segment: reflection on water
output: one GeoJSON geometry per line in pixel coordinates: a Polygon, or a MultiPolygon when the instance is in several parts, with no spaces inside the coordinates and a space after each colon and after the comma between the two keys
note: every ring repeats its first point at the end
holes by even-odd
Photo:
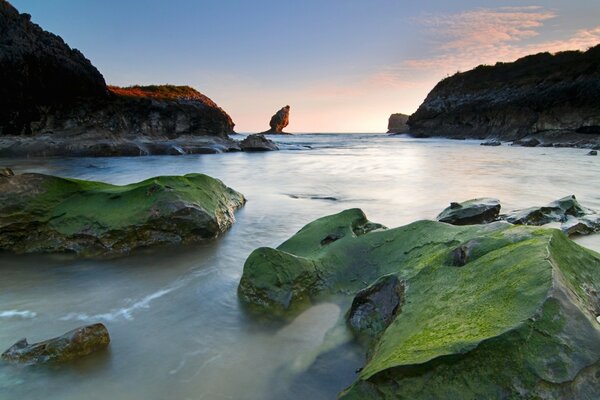
{"type": "MultiPolygon", "coordinates": [[[[236,290],[246,256],[258,246],[277,246],[305,224],[318,217],[353,207],[363,208],[371,220],[393,227],[437,215],[449,202],[484,196],[498,197],[506,209],[540,205],[572,193],[586,206],[600,210],[600,195],[595,188],[600,171],[600,160],[578,149],[482,147],[471,141],[415,140],[373,135],[305,135],[277,138],[284,151],[268,153],[244,153],[175,157],[111,158],[32,160],[5,160],[1,164],[13,167],[17,172],[32,171],[124,184],[161,174],[207,173],[246,195],[249,203],[236,214],[237,224],[220,240],[188,248],[143,250],[133,256],[112,260],[78,260],[68,256],[0,256],[0,349],[5,349],[24,336],[31,342],[47,339],[89,322],[105,322],[113,339],[109,351],[65,366],[23,367],[0,365],[0,399],[164,399],[330,399],[353,380],[364,354],[351,342],[318,354],[326,333],[346,311],[335,303],[320,304],[308,310],[286,326],[269,326],[246,315],[238,304],[236,290]]],[[[600,235],[581,238],[581,244],[600,251],[600,235]]]]}

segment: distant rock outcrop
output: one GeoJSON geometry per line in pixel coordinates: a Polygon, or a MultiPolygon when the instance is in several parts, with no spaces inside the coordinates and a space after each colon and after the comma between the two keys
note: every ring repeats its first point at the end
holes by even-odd
{"type": "Polygon", "coordinates": [[[434,136],[463,137],[509,141],[534,138],[545,145],[562,143],[574,146],[584,146],[600,142],[600,44],[585,52],[569,51],[555,54],[543,53],[522,58],[512,63],[498,63],[494,66],[480,66],[470,71],[456,74],[439,82],[416,112],[407,120],[412,133],[434,136]]]}
{"type": "Polygon", "coordinates": [[[233,132],[234,124],[229,115],[206,96],[189,87],[168,85],[120,88],[107,86],[101,74],[79,51],[70,48],[60,37],[48,32],[31,22],[29,14],[21,14],[5,0],[0,0],[0,156],[50,156],[71,155],[80,156],[113,155],[176,154],[239,150],[238,144],[226,136],[233,132]]]}
{"type": "Polygon", "coordinates": [[[391,115],[389,118],[388,125],[388,133],[403,133],[408,132],[409,128],[407,123],[409,116],[405,114],[397,113],[391,115]]]}
{"type": "Polygon", "coordinates": [[[289,119],[290,107],[291,106],[287,105],[282,108],[273,115],[270,121],[270,129],[262,134],[287,134],[283,130],[289,123],[289,119]]]}
{"type": "Polygon", "coordinates": [[[245,139],[240,142],[240,147],[242,151],[251,152],[255,152],[270,151],[279,150],[278,146],[272,141],[266,138],[261,134],[250,134],[245,139]]]}

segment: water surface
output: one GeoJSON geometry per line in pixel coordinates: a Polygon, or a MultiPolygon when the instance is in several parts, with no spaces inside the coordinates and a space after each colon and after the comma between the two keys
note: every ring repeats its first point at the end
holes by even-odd
{"type": "MultiPolygon", "coordinates": [[[[505,209],[540,205],[574,193],[583,205],[600,210],[600,194],[597,190],[600,158],[585,156],[587,150],[562,148],[483,147],[474,141],[418,140],[377,135],[300,135],[275,138],[283,148],[281,152],[123,158],[64,158],[45,160],[0,160],[18,172],[31,171],[124,184],[157,175],[202,172],[217,178],[246,195],[249,203],[236,214],[236,225],[218,241],[181,248],[144,250],[120,259],[82,261],[57,255],[16,256],[0,253],[0,350],[7,348],[24,335],[32,342],[50,338],[87,323],[104,322],[113,338],[108,352],[65,366],[19,367],[0,365],[0,399],[307,399],[331,399],[355,378],[355,369],[363,364],[363,352],[351,343],[323,355],[307,367],[325,334],[345,311],[334,301],[313,307],[286,326],[270,324],[250,318],[238,304],[236,289],[245,259],[256,246],[276,246],[313,219],[353,207],[361,207],[371,220],[393,227],[434,216],[451,202],[482,196],[500,198],[505,209]]],[[[580,239],[583,245],[600,251],[600,234],[580,239]]]]}

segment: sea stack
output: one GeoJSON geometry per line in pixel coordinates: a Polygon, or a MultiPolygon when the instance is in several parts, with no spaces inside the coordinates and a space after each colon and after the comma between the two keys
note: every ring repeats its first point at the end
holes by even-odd
{"type": "Polygon", "coordinates": [[[392,134],[403,133],[408,132],[409,128],[407,123],[409,116],[405,114],[399,113],[395,113],[390,115],[388,122],[388,133],[392,134]]]}
{"type": "Polygon", "coordinates": [[[270,129],[262,133],[266,134],[289,134],[282,131],[289,123],[289,117],[290,107],[291,106],[287,105],[278,111],[271,117],[270,124],[270,129]]]}

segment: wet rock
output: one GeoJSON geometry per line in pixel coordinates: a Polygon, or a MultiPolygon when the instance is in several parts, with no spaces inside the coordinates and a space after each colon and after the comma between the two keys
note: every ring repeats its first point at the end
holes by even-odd
{"type": "Polygon", "coordinates": [[[453,203],[435,218],[439,221],[455,225],[467,225],[488,223],[497,219],[501,208],[499,200],[490,198],[479,198],[460,203],[453,203]]]}
{"type": "Polygon", "coordinates": [[[202,174],[190,174],[183,176],[162,176],[123,186],[117,186],[99,182],[85,181],[31,173],[0,178],[0,249],[20,253],[53,252],[70,252],[85,256],[113,256],[128,253],[136,248],[157,245],[191,243],[218,237],[234,223],[234,210],[246,203],[243,195],[226,186],[220,181],[202,174]]]}
{"type": "Polygon", "coordinates": [[[50,362],[66,362],[86,356],[92,353],[104,350],[109,345],[110,339],[108,331],[103,324],[99,323],[77,328],[58,337],[34,344],[29,344],[26,339],[22,339],[16,343],[3,353],[1,357],[4,361],[16,363],[35,364],[50,362]]]}
{"type": "Polygon", "coordinates": [[[512,145],[516,145],[526,147],[535,147],[541,144],[542,143],[538,140],[534,138],[529,138],[527,139],[523,139],[514,141],[512,145]]]}
{"type": "Polygon", "coordinates": [[[452,251],[452,265],[454,266],[461,267],[467,264],[471,259],[473,248],[477,245],[477,241],[469,241],[468,243],[461,245],[452,251]]]}
{"type": "Polygon", "coordinates": [[[385,330],[401,311],[404,300],[405,289],[404,282],[400,281],[396,275],[387,275],[380,278],[370,286],[358,292],[354,298],[350,309],[347,318],[348,325],[360,336],[366,336],[370,338],[376,338],[385,330]]]}
{"type": "Polygon", "coordinates": [[[286,104],[286,106],[280,109],[277,113],[273,115],[270,121],[270,130],[263,132],[263,134],[285,134],[283,130],[289,123],[290,106],[286,104]]]}
{"type": "Polygon", "coordinates": [[[588,152],[587,155],[590,156],[595,156],[597,155],[597,151],[596,150],[592,150],[588,152]]]}
{"type": "MultiPolygon", "coordinates": [[[[276,249],[259,248],[250,255],[245,265],[238,292],[243,303],[269,315],[287,316],[331,296],[353,299],[368,285],[353,315],[371,315],[381,324],[374,339],[362,342],[368,355],[353,384],[340,395],[344,399],[411,398],[416,399],[495,398],[522,398],[525,392],[529,397],[554,400],[596,398],[600,359],[597,294],[600,290],[600,259],[598,254],[577,245],[558,230],[513,225],[500,221],[484,225],[456,226],[430,221],[419,221],[399,228],[353,235],[353,224],[365,224],[364,215],[357,210],[348,210],[310,223],[276,249]],[[392,313],[399,291],[394,291],[391,275],[403,282],[405,301],[401,303],[401,312],[392,313]],[[322,238],[340,230],[347,234],[327,246],[320,246],[322,238]],[[461,252],[456,262],[451,255],[461,243],[472,250],[461,252]],[[278,303],[270,300],[271,294],[287,301],[284,313],[278,303]],[[371,304],[378,294],[385,299],[363,309],[360,304],[371,304]],[[372,290],[384,281],[390,285],[388,290],[372,290]],[[466,263],[460,268],[451,267],[456,263],[466,263]]],[[[369,319],[357,318],[359,327],[369,319]]]]}
{"type": "Polygon", "coordinates": [[[12,169],[11,169],[7,167],[3,167],[5,168],[0,168],[0,177],[10,177],[15,175],[12,169]]]}
{"type": "Polygon", "coordinates": [[[483,142],[479,145],[484,146],[500,146],[503,144],[498,140],[489,140],[484,142],[483,142]]]}
{"type": "Polygon", "coordinates": [[[279,150],[276,144],[272,141],[266,138],[261,134],[251,134],[241,141],[240,146],[243,151],[250,152],[271,151],[275,150],[279,150]]]}
{"type": "Polygon", "coordinates": [[[512,211],[505,215],[501,216],[502,219],[513,224],[526,225],[534,225],[539,226],[547,224],[551,222],[566,222],[569,216],[576,217],[582,217],[593,212],[589,209],[582,207],[576,199],[574,195],[570,195],[552,202],[545,206],[541,207],[533,207],[521,210],[512,211]]]}

